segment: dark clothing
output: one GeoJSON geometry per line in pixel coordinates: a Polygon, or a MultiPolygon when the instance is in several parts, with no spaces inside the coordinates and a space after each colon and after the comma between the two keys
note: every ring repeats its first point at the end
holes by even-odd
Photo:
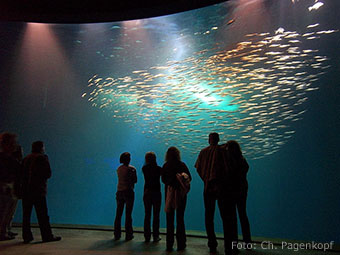
{"type": "Polygon", "coordinates": [[[127,190],[123,191],[117,191],[116,196],[117,205],[116,212],[116,216],[114,224],[114,235],[117,240],[121,237],[121,220],[123,212],[125,205],[125,223],[126,239],[128,239],[133,236],[132,217],[132,213],[134,202],[134,191],[132,190],[127,190]]]}
{"type": "Polygon", "coordinates": [[[153,219],[152,228],[153,240],[157,240],[159,236],[160,213],[161,203],[161,192],[159,191],[150,191],[152,192],[148,192],[144,193],[143,200],[145,209],[144,228],[144,236],[146,240],[150,240],[151,236],[151,226],[150,228],[151,220],[151,215],[153,212],[153,219]]]}
{"type": "MultiPolygon", "coordinates": [[[[167,186],[168,185],[172,186],[174,188],[179,189],[181,185],[177,179],[176,174],[179,173],[185,173],[190,177],[190,181],[192,178],[188,168],[184,162],[178,161],[174,161],[176,162],[167,162],[163,165],[162,172],[162,182],[167,186]]],[[[166,187],[165,191],[168,188],[166,187]]]]}
{"type": "MultiPolygon", "coordinates": [[[[20,173],[20,165],[16,159],[14,157],[3,152],[0,152],[0,184],[3,183],[14,183],[17,179],[20,173]]],[[[3,194],[3,190],[0,190],[0,194],[3,194]]]]}
{"type": "Polygon", "coordinates": [[[144,185],[144,193],[143,200],[145,209],[144,228],[144,236],[146,240],[150,240],[151,236],[151,230],[150,226],[151,222],[151,215],[153,211],[153,222],[152,227],[153,231],[153,239],[156,240],[159,238],[159,221],[160,221],[159,217],[161,205],[160,179],[162,168],[154,164],[150,164],[143,166],[142,171],[144,175],[145,184],[144,185]]]}
{"type": "Polygon", "coordinates": [[[10,221],[10,219],[9,218],[13,202],[14,202],[13,198],[11,196],[3,195],[0,194],[0,240],[2,240],[6,239],[7,235],[7,227],[10,221]]]}
{"type": "Polygon", "coordinates": [[[160,192],[160,179],[162,168],[156,165],[148,164],[150,165],[144,165],[142,169],[142,171],[144,175],[145,184],[144,185],[144,192],[152,191],[159,192],[160,192]]]}
{"type": "Polygon", "coordinates": [[[225,191],[229,194],[232,194],[234,198],[235,206],[237,209],[241,225],[242,233],[243,237],[243,241],[248,243],[251,242],[250,226],[246,211],[246,204],[248,188],[248,184],[246,176],[249,169],[249,166],[246,160],[243,156],[239,157],[236,157],[227,152],[227,157],[228,167],[230,170],[230,176],[228,185],[229,189],[225,191]]]}
{"type": "Polygon", "coordinates": [[[18,181],[20,177],[21,168],[19,163],[13,156],[3,152],[0,152],[0,239],[5,239],[7,236],[7,227],[10,222],[12,217],[13,207],[16,201],[17,193],[15,188],[18,181]]]}
{"type": "Polygon", "coordinates": [[[208,246],[211,250],[215,250],[218,244],[216,238],[214,227],[214,221],[216,202],[217,202],[223,225],[225,245],[225,249],[227,248],[226,243],[229,245],[228,237],[231,231],[236,232],[231,222],[226,222],[228,218],[228,214],[225,195],[226,184],[228,169],[224,159],[224,151],[222,147],[218,145],[211,145],[203,149],[202,149],[196,161],[195,166],[199,175],[204,183],[204,194],[203,192],[205,211],[205,224],[208,240],[208,246]]]}
{"type": "Polygon", "coordinates": [[[248,189],[247,174],[249,169],[249,165],[244,157],[239,158],[241,159],[236,159],[232,157],[232,156],[228,154],[227,156],[228,168],[230,169],[229,180],[229,186],[228,184],[229,189],[233,192],[242,193],[247,193],[248,189]]]}
{"type": "Polygon", "coordinates": [[[238,214],[240,221],[242,231],[243,239],[244,242],[249,243],[251,242],[251,238],[250,227],[249,221],[247,216],[246,207],[247,193],[240,193],[236,198],[236,209],[237,207],[238,214]]]}
{"type": "Polygon", "coordinates": [[[218,204],[221,210],[221,215],[223,223],[224,237],[224,242],[225,254],[227,255],[231,254],[235,254],[235,249],[233,249],[232,243],[234,242],[236,243],[238,239],[237,232],[237,220],[236,207],[235,198],[233,195],[229,194],[222,194],[221,198],[218,200],[218,204]]]}
{"type": "Polygon", "coordinates": [[[21,180],[22,172],[22,168],[20,163],[11,155],[9,155],[3,152],[0,152],[0,194],[3,195],[10,196],[16,199],[19,195],[20,190],[19,189],[19,185],[21,180]]]}
{"type": "Polygon", "coordinates": [[[23,211],[23,216],[22,235],[24,240],[33,240],[32,233],[30,227],[30,223],[31,215],[33,207],[35,208],[41,234],[43,241],[49,240],[53,237],[49,220],[46,197],[47,191],[47,181],[51,176],[51,170],[49,162],[47,155],[40,153],[32,153],[25,157],[23,161],[23,195],[22,199],[23,211]]]}
{"type": "MultiPolygon", "coordinates": [[[[186,204],[187,196],[185,193],[178,201],[178,205],[177,209],[170,209],[170,211],[166,213],[167,231],[167,235],[166,240],[167,244],[167,248],[172,248],[174,241],[174,216],[176,210],[176,232],[177,248],[181,249],[185,248],[186,244],[186,237],[184,219],[184,215],[186,204]]],[[[181,185],[178,180],[176,176],[177,173],[186,173],[189,177],[191,181],[191,177],[192,178],[188,168],[183,162],[179,161],[173,162],[166,162],[163,166],[162,176],[162,180],[165,185],[165,197],[167,197],[167,190],[169,186],[177,190],[181,190],[181,185]]]]}
{"type": "MultiPolygon", "coordinates": [[[[204,192],[203,195],[204,199],[205,213],[205,224],[208,240],[208,247],[212,249],[217,247],[217,242],[214,227],[214,219],[215,211],[216,201],[218,201],[217,194],[214,192],[208,193],[210,192],[204,192]]],[[[222,208],[220,208],[220,203],[218,203],[220,213],[222,219],[222,208]]]]}
{"type": "Polygon", "coordinates": [[[225,178],[226,172],[225,174],[226,169],[223,160],[223,153],[221,147],[218,145],[211,145],[201,150],[199,155],[196,161],[195,166],[199,175],[204,183],[204,190],[215,191],[217,192],[221,182],[225,178]]]}
{"type": "Polygon", "coordinates": [[[51,176],[51,170],[49,162],[47,155],[39,153],[32,153],[24,158],[23,163],[23,187],[24,195],[35,196],[45,196],[47,193],[47,181],[51,176]]]}
{"type": "Polygon", "coordinates": [[[51,239],[53,237],[49,220],[46,197],[43,194],[42,196],[25,196],[22,201],[23,211],[23,219],[22,232],[22,236],[24,240],[33,240],[33,236],[31,231],[30,224],[31,215],[33,207],[34,206],[38,220],[39,225],[42,238],[43,241],[51,239]]]}
{"type": "Polygon", "coordinates": [[[116,196],[117,206],[116,211],[116,215],[114,225],[114,233],[115,239],[119,239],[121,236],[121,220],[125,205],[125,223],[126,239],[132,239],[133,235],[132,218],[132,213],[134,202],[134,186],[137,181],[136,169],[132,165],[127,166],[123,164],[117,168],[118,182],[116,196]]]}
{"type": "Polygon", "coordinates": [[[251,240],[250,227],[246,209],[246,205],[248,190],[248,186],[247,175],[249,167],[247,161],[244,157],[238,158],[238,159],[228,154],[228,160],[230,171],[230,180],[232,180],[230,186],[232,190],[235,197],[235,205],[237,209],[240,220],[243,238],[243,241],[248,243],[252,241],[251,240]]]}
{"type": "Polygon", "coordinates": [[[185,248],[186,244],[186,235],[185,231],[184,214],[186,206],[187,196],[185,196],[181,201],[179,204],[178,208],[176,210],[172,209],[171,211],[166,213],[166,224],[167,228],[166,239],[166,244],[167,248],[172,248],[172,247],[174,243],[174,224],[175,210],[176,212],[176,233],[177,249],[181,249],[185,248]]]}

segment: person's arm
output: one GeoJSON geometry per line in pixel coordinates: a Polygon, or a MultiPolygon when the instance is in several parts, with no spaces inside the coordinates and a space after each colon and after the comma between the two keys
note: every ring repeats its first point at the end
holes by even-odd
{"type": "Polygon", "coordinates": [[[157,169],[158,173],[157,171],[158,177],[158,181],[160,177],[161,179],[162,173],[162,168],[159,166],[157,166],[157,169]]]}
{"type": "Polygon", "coordinates": [[[182,172],[186,173],[189,177],[191,182],[192,178],[192,177],[188,168],[184,162],[182,162],[182,172]]]}
{"type": "Polygon", "coordinates": [[[248,173],[249,167],[249,165],[244,157],[243,156],[242,165],[242,171],[245,171],[243,172],[248,173]]]}
{"type": "Polygon", "coordinates": [[[131,168],[131,181],[133,184],[137,183],[137,178],[136,169],[132,167],[131,168]]]}
{"type": "Polygon", "coordinates": [[[142,168],[142,172],[144,179],[144,184],[146,182],[147,176],[146,178],[146,173],[145,166],[146,168],[145,164],[142,168]]]}
{"type": "Polygon", "coordinates": [[[203,181],[204,181],[204,177],[201,165],[202,165],[202,159],[201,161],[202,155],[202,150],[199,154],[199,155],[196,161],[195,166],[196,169],[198,174],[203,181]]]}

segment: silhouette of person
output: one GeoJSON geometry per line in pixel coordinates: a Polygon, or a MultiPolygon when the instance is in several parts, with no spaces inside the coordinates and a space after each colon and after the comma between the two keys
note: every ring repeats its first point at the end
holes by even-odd
{"type": "Polygon", "coordinates": [[[42,239],[43,242],[49,242],[62,240],[60,236],[53,236],[49,220],[46,197],[47,191],[47,181],[52,175],[48,157],[45,153],[44,143],[41,141],[36,141],[32,143],[32,153],[25,157],[23,161],[23,194],[22,198],[23,214],[22,236],[24,240],[24,243],[29,243],[34,239],[31,231],[30,224],[31,215],[33,207],[34,206],[37,216],[42,239]]]}
{"type": "Polygon", "coordinates": [[[188,168],[185,163],[181,161],[180,152],[176,147],[169,147],[166,153],[165,162],[163,166],[162,175],[162,181],[165,185],[165,198],[166,224],[167,228],[166,239],[166,251],[173,251],[174,237],[174,222],[175,210],[176,212],[176,221],[177,225],[176,230],[177,250],[180,251],[186,249],[186,236],[184,220],[184,214],[186,206],[187,197],[187,193],[189,190],[191,178],[191,175],[188,168]]]}
{"type": "Polygon", "coordinates": [[[145,156],[145,164],[142,169],[143,174],[145,179],[143,200],[145,209],[144,228],[144,233],[145,241],[149,242],[151,238],[151,230],[150,226],[151,220],[151,214],[153,210],[153,222],[152,226],[153,234],[153,241],[156,242],[160,241],[161,239],[159,236],[159,218],[161,203],[161,190],[160,179],[162,168],[158,166],[156,160],[156,156],[154,152],[147,152],[145,156]]]}
{"type": "Polygon", "coordinates": [[[20,173],[20,166],[16,159],[13,156],[13,152],[15,151],[17,144],[17,135],[9,132],[5,132],[0,135],[0,241],[14,239],[14,235],[7,232],[7,228],[10,223],[12,216],[12,210],[16,203],[15,192],[15,183],[17,180],[20,173]]]}
{"type": "Polygon", "coordinates": [[[18,200],[22,198],[22,166],[23,154],[23,150],[22,146],[18,145],[17,145],[15,150],[12,154],[12,156],[16,159],[19,164],[19,169],[17,177],[14,183],[13,201],[13,205],[10,209],[9,217],[9,221],[7,227],[7,232],[9,236],[15,236],[19,234],[11,231],[12,223],[17,206],[18,200]]]}
{"type": "Polygon", "coordinates": [[[227,158],[228,166],[230,170],[233,181],[231,184],[232,188],[235,192],[235,198],[236,206],[240,221],[242,230],[243,240],[246,244],[251,243],[251,239],[250,226],[246,210],[246,204],[248,189],[247,174],[249,166],[246,160],[243,155],[239,143],[233,140],[229,140],[225,146],[227,154],[227,158]]]}
{"type": "Polygon", "coordinates": [[[222,188],[225,183],[223,181],[225,178],[225,171],[226,171],[222,154],[222,150],[218,144],[219,140],[219,134],[214,132],[209,134],[209,146],[201,150],[195,164],[195,166],[200,177],[204,183],[204,190],[203,194],[205,210],[205,224],[208,240],[208,246],[210,249],[210,253],[216,253],[216,249],[218,244],[216,238],[214,227],[214,223],[215,207],[217,201],[224,228],[224,235],[226,236],[230,231],[227,227],[225,220],[225,199],[222,193],[222,188]]]}
{"type": "Polygon", "coordinates": [[[120,163],[123,163],[117,168],[118,182],[116,196],[117,206],[116,211],[116,215],[114,223],[114,239],[118,241],[121,237],[121,220],[123,212],[125,205],[125,229],[126,233],[125,240],[128,241],[134,238],[133,234],[132,219],[132,213],[134,202],[134,186],[137,181],[137,176],[135,167],[129,165],[131,158],[130,153],[125,152],[120,155],[120,163]]]}

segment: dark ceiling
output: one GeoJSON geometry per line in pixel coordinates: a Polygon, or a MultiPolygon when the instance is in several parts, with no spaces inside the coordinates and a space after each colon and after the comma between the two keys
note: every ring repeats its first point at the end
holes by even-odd
{"type": "Polygon", "coordinates": [[[92,1],[68,0],[0,0],[0,21],[17,21],[32,22],[55,23],[80,23],[105,22],[145,18],[171,14],[198,8],[222,2],[222,0],[138,0],[113,1],[103,0],[90,0],[92,1]]]}

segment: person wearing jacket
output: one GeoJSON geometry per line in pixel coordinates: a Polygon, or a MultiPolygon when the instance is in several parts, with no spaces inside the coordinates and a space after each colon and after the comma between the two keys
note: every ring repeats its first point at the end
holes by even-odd
{"type": "Polygon", "coordinates": [[[22,198],[23,214],[22,236],[24,240],[24,243],[28,243],[34,240],[30,225],[31,214],[34,206],[37,216],[40,230],[43,243],[44,242],[61,241],[61,237],[52,235],[52,232],[49,219],[46,197],[47,193],[47,181],[52,175],[51,169],[48,157],[45,153],[44,143],[41,141],[37,141],[32,143],[32,153],[25,157],[23,161],[23,194],[22,198]]]}
{"type": "MultiPolygon", "coordinates": [[[[204,184],[204,190],[203,194],[205,211],[205,223],[206,231],[208,239],[208,246],[212,255],[218,251],[216,249],[218,245],[214,228],[214,221],[216,202],[217,202],[222,220],[224,226],[226,226],[224,220],[225,220],[224,213],[224,203],[225,199],[221,191],[224,187],[225,183],[223,182],[225,175],[226,168],[224,164],[222,148],[218,145],[219,139],[219,134],[214,132],[209,134],[209,146],[201,150],[195,164],[197,171],[204,184]]],[[[227,235],[230,230],[224,227],[224,235],[227,235]]]]}
{"type": "Polygon", "coordinates": [[[170,147],[167,151],[165,159],[165,163],[163,166],[162,181],[165,185],[165,190],[166,204],[165,208],[166,212],[166,224],[167,228],[166,239],[166,251],[173,251],[174,237],[174,217],[176,211],[176,220],[177,225],[176,232],[177,250],[180,251],[184,250],[186,247],[186,238],[184,218],[184,214],[186,206],[188,187],[191,180],[191,175],[188,168],[185,163],[181,161],[180,152],[176,147],[170,147]]]}

